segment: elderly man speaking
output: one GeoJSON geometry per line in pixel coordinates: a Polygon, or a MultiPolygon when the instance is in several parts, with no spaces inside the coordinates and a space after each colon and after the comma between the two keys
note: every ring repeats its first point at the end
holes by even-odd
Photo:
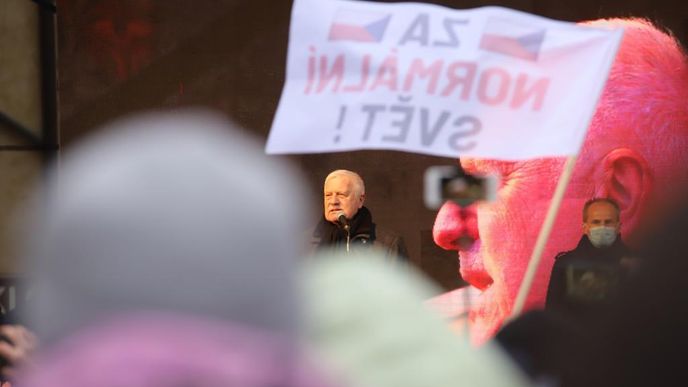
{"type": "Polygon", "coordinates": [[[355,251],[364,246],[369,246],[385,250],[385,259],[392,262],[407,259],[407,251],[402,238],[387,231],[375,224],[370,210],[364,206],[365,196],[365,187],[363,179],[356,173],[348,170],[340,169],[332,172],[326,177],[324,185],[324,215],[314,230],[312,242],[315,248],[332,248],[349,252],[355,251]]]}

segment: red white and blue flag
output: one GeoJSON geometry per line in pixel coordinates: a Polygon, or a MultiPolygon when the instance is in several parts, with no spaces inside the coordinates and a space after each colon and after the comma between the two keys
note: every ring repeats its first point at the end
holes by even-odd
{"type": "Polygon", "coordinates": [[[374,12],[357,11],[344,9],[340,9],[336,13],[330,28],[328,40],[333,41],[380,42],[384,36],[385,31],[391,18],[390,14],[374,12]]]}
{"type": "Polygon", "coordinates": [[[546,30],[539,27],[535,27],[522,25],[509,20],[490,18],[487,21],[480,43],[480,48],[484,50],[532,61],[536,61],[545,37],[546,30]]]}

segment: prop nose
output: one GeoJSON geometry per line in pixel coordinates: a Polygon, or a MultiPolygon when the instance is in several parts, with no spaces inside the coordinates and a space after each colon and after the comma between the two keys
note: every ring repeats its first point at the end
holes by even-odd
{"type": "Polygon", "coordinates": [[[464,250],[469,248],[473,242],[480,238],[477,225],[477,217],[475,204],[464,208],[453,202],[447,201],[440,209],[437,215],[433,228],[433,238],[436,244],[446,250],[464,250]]]}

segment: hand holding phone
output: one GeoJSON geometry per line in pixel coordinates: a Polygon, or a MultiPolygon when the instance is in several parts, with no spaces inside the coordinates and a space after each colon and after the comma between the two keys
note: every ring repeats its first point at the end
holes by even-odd
{"type": "Polygon", "coordinates": [[[424,199],[426,207],[433,209],[441,207],[443,203],[449,200],[453,201],[462,207],[466,207],[478,201],[491,201],[495,199],[498,186],[498,177],[489,175],[487,176],[477,176],[466,174],[458,166],[434,166],[428,168],[425,173],[424,186],[424,199]]]}

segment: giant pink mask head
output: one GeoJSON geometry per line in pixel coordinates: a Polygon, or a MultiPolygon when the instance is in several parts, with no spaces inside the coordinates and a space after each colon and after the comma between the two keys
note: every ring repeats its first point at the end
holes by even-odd
{"type": "MultiPolygon", "coordinates": [[[[688,60],[674,38],[658,30],[649,23],[638,19],[611,19],[586,23],[598,27],[625,28],[624,38],[577,162],[531,290],[526,301],[525,310],[543,306],[554,256],[559,252],[574,248],[582,233],[582,208],[585,201],[593,197],[612,197],[621,207],[621,237],[632,245],[642,234],[641,227],[650,223],[651,216],[662,211],[656,204],[670,204],[676,187],[688,181],[688,106],[688,60]]],[[[461,159],[460,163],[466,172],[473,174],[498,174],[501,179],[497,199],[490,203],[480,203],[462,211],[456,204],[448,202],[438,212],[433,231],[435,241],[441,248],[458,251],[461,276],[471,285],[481,291],[475,307],[469,311],[469,330],[474,343],[481,343],[493,336],[511,312],[539,231],[564,164],[562,157],[514,162],[478,159],[461,159]],[[470,248],[459,246],[458,239],[466,234],[479,238],[470,248]]]]}

